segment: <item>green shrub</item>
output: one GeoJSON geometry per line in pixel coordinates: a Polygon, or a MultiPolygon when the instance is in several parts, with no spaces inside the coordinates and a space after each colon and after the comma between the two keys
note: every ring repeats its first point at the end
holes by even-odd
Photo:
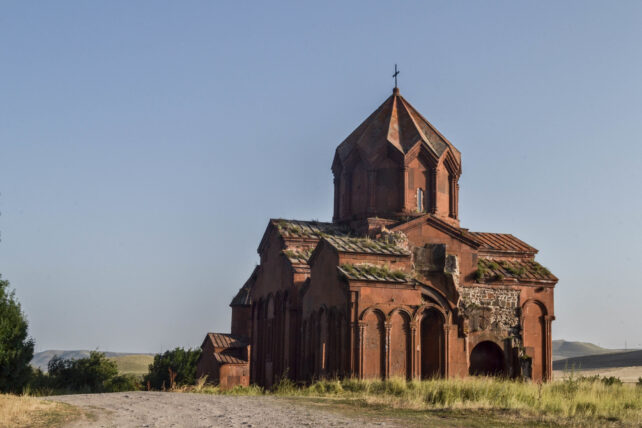
{"type": "Polygon", "coordinates": [[[200,349],[185,349],[176,347],[174,350],[169,350],[161,354],[155,354],[153,363],[149,367],[149,373],[143,378],[143,383],[150,386],[153,389],[172,389],[178,386],[194,385],[196,382],[196,365],[201,353],[200,349]]]}
{"type": "Polygon", "coordinates": [[[48,368],[48,380],[49,386],[54,388],[77,392],[104,392],[106,382],[117,376],[118,372],[116,363],[106,358],[104,353],[96,351],[91,351],[89,357],[74,360],[72,359],[65,359],[55,356],[49,361],[48,368]]]}
{"type": "Polygon", "coordinates": [[[615,385],[622,385],[622,381],[619,378],[612,376],[608,377],[605,377],[601,379],[601,382],[606,385],[608,386],[615,385]]]}
{"type": "Polygon", "coordinates": [[[639,377],[636,385],[639,387],[642,387],[642,377],[639,377]]]}
{"type": "Polygon", "coordinates": [[[131,374],[124,374],[115,376],[105,382],[104,387],[105,392],[115,392],[136,391],[142,389],[142,385],[140,376],[135,375],[131,374]]]}

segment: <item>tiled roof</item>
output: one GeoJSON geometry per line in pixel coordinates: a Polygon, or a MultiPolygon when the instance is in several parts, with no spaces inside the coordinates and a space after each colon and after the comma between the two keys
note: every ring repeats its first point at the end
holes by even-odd
{"type": "Polygon", "coordinates": [[[336,268],[347,278],[351,280],[374,281],[383,282],[406,283],[410,277],[407,274],[401,271],[392,271],[387,267],[368,264],[359,264],[355,265],[349,264],[344,264],[336,268]]]}
{"type": "Polygon", "coordinates": [[[249,306],[251,303],[251,290],[256,280],[256,276],[258,271],[258,265],[252,273],[249,279],[245,283],[239,290],[235,296],[229,306],[249,306]]]}
{"type": "Polygon", "coordinates": [[[343,252],[383,255],[400,256],[406,256],[410,254],[408,251],[391,243],[385,241],[373,239],[342,236],[327,236],[323,238],[337,250],[343,252]]]}
{"type": "Polygon", "coordinates": [[[230,306],[247,306],[251,305],[250,287],[243,286],[237,293],[230,304],[230,306]]]}
{"type": "Polygon", "coordinates": [[[354,149],[358,150],[361,158],[372,163],[390,148],[405,155],[419,144],[425,146],[438,158],[449,148],[458,155],[457,149],[405,99],[400,95],[397,88],[390,97],[349,135],[336,149],[336,155],[342,162],[346,161],[354,149]]]}
{"type": "Polygon", "coordinates": [[[496,260],[481,258],[478,261],[477,278],[478,282],[488,282],[506,280],[504,279],[523,281],[557,281],[557,278],[543,266],[532,260],[523,261],[521,260],[496,260]]]}
{"type": "Polygon", "coordinates": [[[281,235],[286,238],[298,238],[319,239],[324,236],[329,235],[343,235],[347,233],[347,229],[343,226],[332,223],[312,221],[288,220],[284,219],[273,219],[272,222],[278,229],[281,235]]]}
{"type": "Polygon", "coordinates": [[[288,259],[292,264],[307,264],[309,258],[312,252],[312,250],[291,249],[283,250],[283,253],[288,259]]]}
{"type": "Polygon", "coordinates": [[[224,353],[214,353],[214,356],[217,361],[221,364],[246,364],[249,362],[246,360],[242,359],[235,356],[224,353]]]}
{"type": "Polygon", "coordinates": [[[474,232],[467,232],[474,237],[473,238],[481,243],[480,250],[506,252],[516,252],[536,254],[538,250],[510,234],[474,232]]]}
{"type": "Polygon", "coordinates": [[[227,348],[235,348],[244,347],[248,345],[246,339],[240,336],[233,335],[229,334],[219,333],[208,333],[208,336],[214,346],[214,347],[227,348]]]}

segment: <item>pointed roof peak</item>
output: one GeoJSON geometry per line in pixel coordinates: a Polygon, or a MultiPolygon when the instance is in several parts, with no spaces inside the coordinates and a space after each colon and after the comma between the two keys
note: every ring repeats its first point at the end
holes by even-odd
{"type": "Polygon", "coordinates": [[[337,154],[342,162],[348,158],[353,150],[358,150],[360,157],[369,164],[374,165],[387,156],[387,148],[391,146],[405,156],[418,144],[423,144],[439,159],[450,147],[455,156],[459,157],[459,151],[401,95],[398,87],[394,87],[390,96],[337,147],[337,154]]]}

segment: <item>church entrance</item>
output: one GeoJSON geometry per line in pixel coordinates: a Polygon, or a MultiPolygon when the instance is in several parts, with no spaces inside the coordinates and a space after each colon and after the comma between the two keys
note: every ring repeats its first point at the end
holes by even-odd
{"type": "Polygon", "coordinates": [[[421,323],[421,375],[422,379],[426,379],[443,376],[444,346],[444,320],[442,314],[438,311],[434,309],[428,309],[424,314],[421,323]]]}
{"type": "Polygon", "coordinates": [[[490,341],[484,341],[475,346],[471,353],[470,360],[470,368],[469,372],[471,375],[486,376],[500,376],[505,373],[504,366],[504,353],[498,345],[490,341]]]}

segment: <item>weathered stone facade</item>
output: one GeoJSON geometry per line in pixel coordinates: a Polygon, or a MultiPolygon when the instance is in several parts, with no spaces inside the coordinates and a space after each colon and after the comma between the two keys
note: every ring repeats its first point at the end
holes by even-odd
{"type": "Polygon", "coordinates": [[[521,376],[522,359],[531,362],[533,380],[548,380],[551,376],[551,324],[554,319],[553,290],[558,279],[535,261],[536,249],[509,234],[471,232],[460,226],[459,203],[460,152],[396,91],[337,147],[332,167],[335,193],[333,223],[271,219],[259,246],[260,264],[233,301],[233,331],[248,336],[250,381],[268,386],[284,375],[302,381],[323,377],[352,376],[363,378],[402,377],[408,378],[459,377],[474,374],[521,376]]]}
{"type": "Polygon", "coordinates": [[[520,307],[519,303],[520,291],[510,288],[488,287],[476,287],[464,287],[459,289],[460,299],[458,306],[461,314],[468,323],[470,332],[489,330],[500,337],[520,337],[520,307]]]}

